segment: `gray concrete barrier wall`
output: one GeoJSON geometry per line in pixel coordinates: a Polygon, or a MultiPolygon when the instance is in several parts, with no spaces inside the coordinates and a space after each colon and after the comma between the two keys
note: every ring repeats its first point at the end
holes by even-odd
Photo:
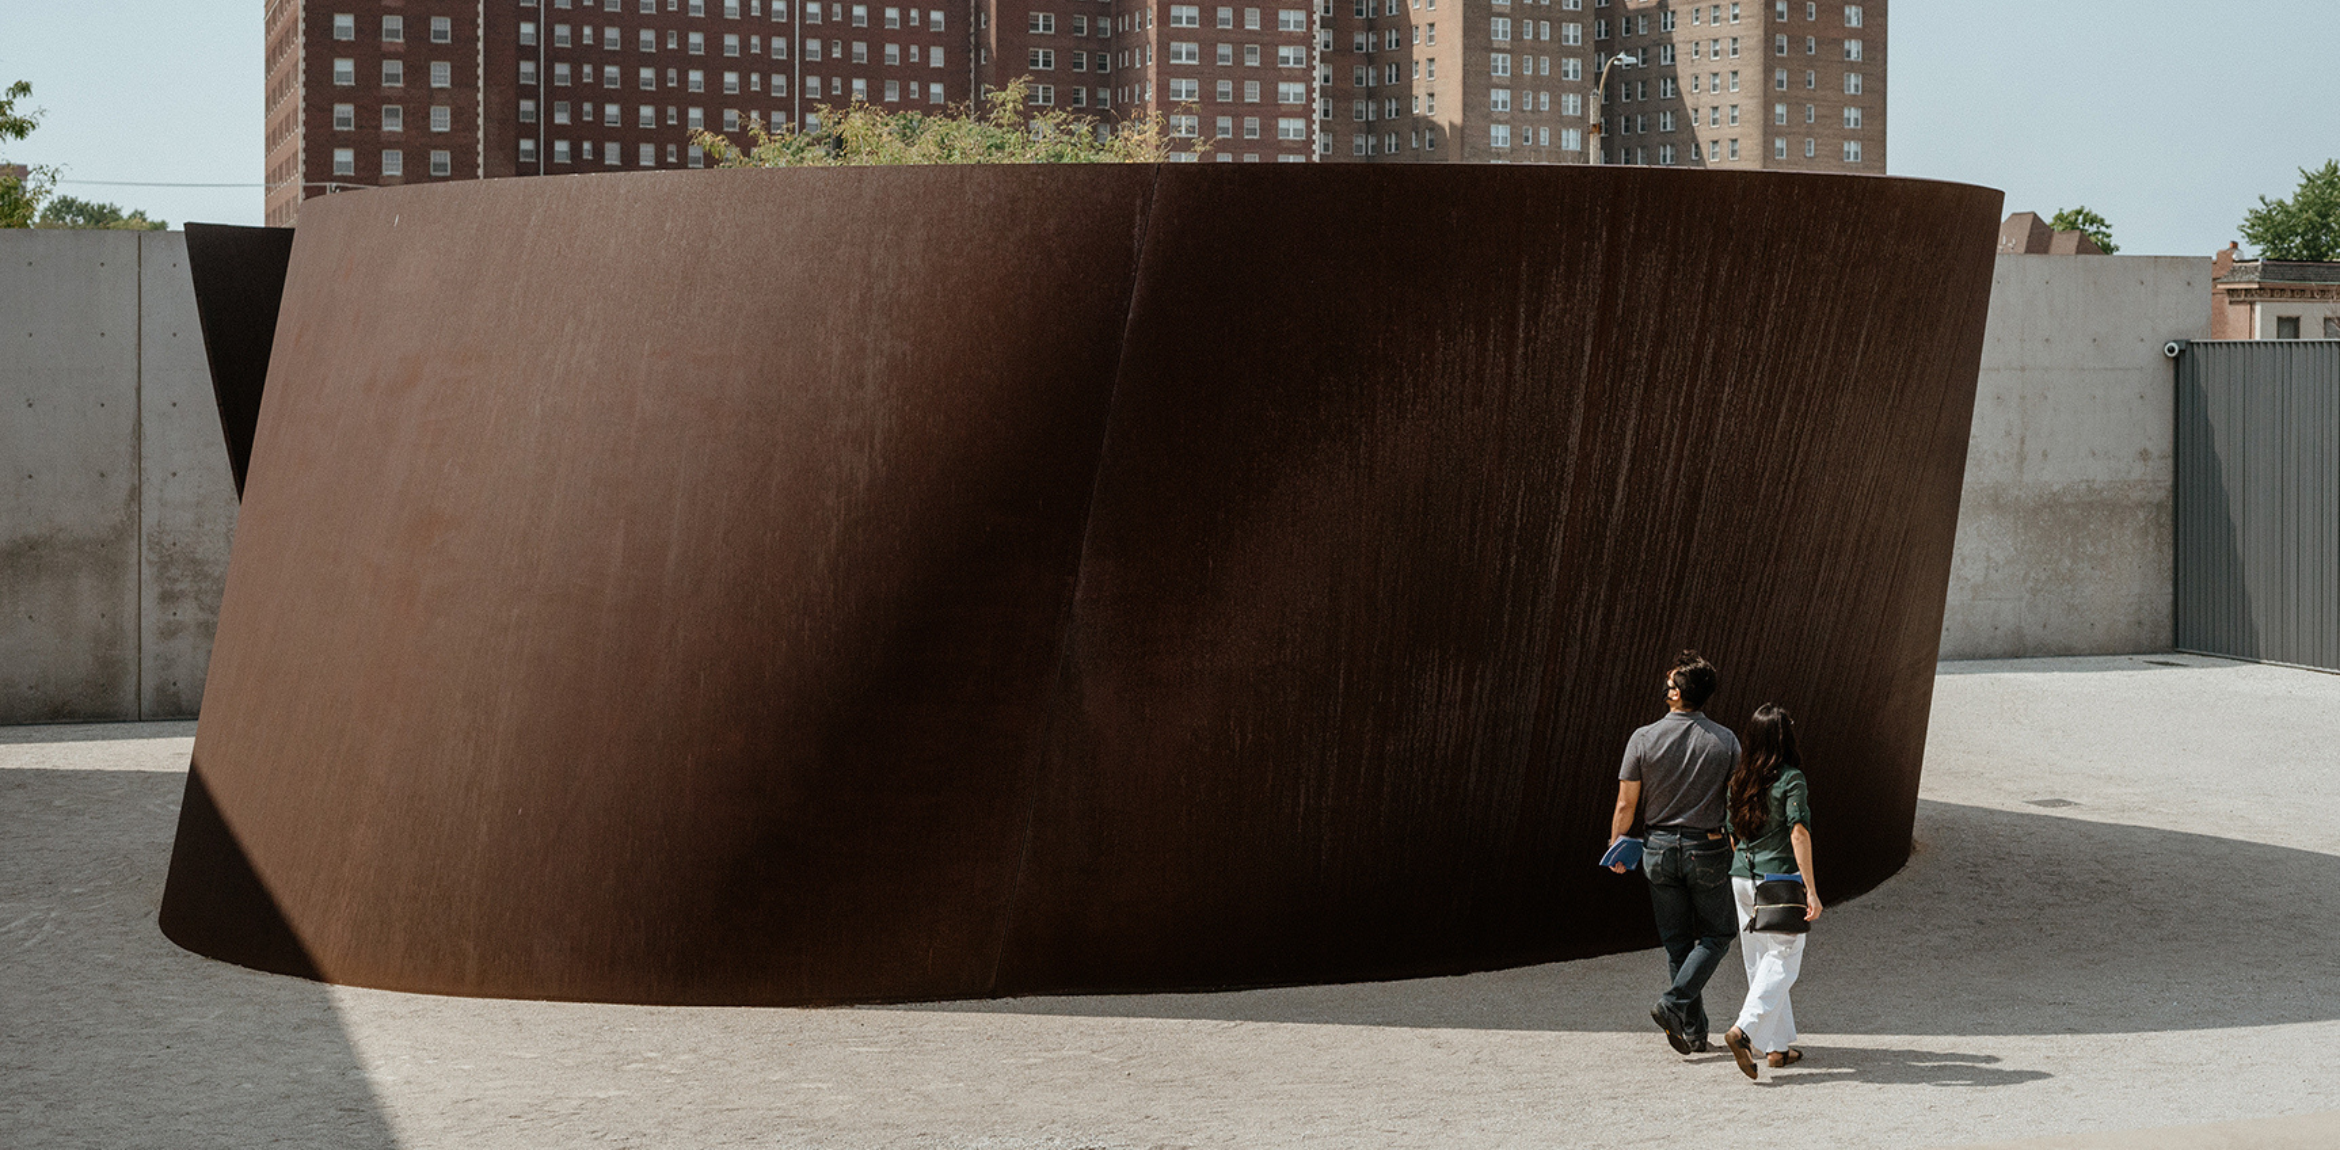
{"type": "Polygon", "coordinates": [[[7,484],[0,498],[0,723],[188,717],[199,707],[236,511],[180,233],[44,230],[0,230],[0,480],[7,484]]]}
{"type": "Polygon", "coordinates": [[[2192,257],[2001,255],[1997,264],[1941,648],[1942,659],[2124,653],[2167,650],[2172,646],[2174,371],[2163,344],[2207,336],[2210,260],[2192,257]]]}

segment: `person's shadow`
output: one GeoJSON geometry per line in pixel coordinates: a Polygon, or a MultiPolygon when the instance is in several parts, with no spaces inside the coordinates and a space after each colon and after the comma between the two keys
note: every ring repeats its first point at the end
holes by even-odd
{"type": "Polygon", "coordinates": [[[1853,1082],[1868,1084],[1962,1087],[1988,1087],[2014,1085],[2054,1077],[2044,1070],[2001,1067],[1999,1056],[1941,1051],[1810,1045],[1802,1047],[1808,1057],[1797,1067],[1774,1072],[1766,1070],[1760,1085],[1785,1086],[1853,1082]]]}

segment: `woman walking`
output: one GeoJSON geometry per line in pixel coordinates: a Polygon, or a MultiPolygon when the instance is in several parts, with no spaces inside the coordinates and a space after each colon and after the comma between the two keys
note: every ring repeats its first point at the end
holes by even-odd
{"type": "Polygon", "coordinates": [[[1741,1071],[1752,1080],[1759,1076],[1753,1054],[1761,1050],[1773,1069],[1795,1064],[1803,1055],[1792,1046],[1797,1036],[1789,992],[1799,973],[1806,934],[1754,930],[1758,887],[1766,875],[1798,875],[1804,904],[1803,923],[1818,919],[1823,908],[1814,883],[1807,781],[1800,767],[1793,720],[1785,709],[1768,703],[1756,711],[1741,740],[1741,754],[1728,784],[1726,828],[1735,845],[1731,882],[1740,924],[1741,948],[1749,989],[1736,1023],[1723,1035],[1741,1071]]]}

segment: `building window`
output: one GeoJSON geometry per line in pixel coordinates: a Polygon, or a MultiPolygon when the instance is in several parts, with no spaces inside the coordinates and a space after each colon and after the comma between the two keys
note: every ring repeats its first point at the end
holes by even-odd
{"type": "Polygon", "coordinates": [[[1773,155],[1775,159],[1786,159],[1788,154],[1786,137],[1774,137],[1773,155]]]}
{"type": "Polygon", "coordinates": [[[403,86],[403,61],[394,59],[388,59],[381,62],[381,82],[383,86],[394,87],[403,86]]]}
{"type": "Polygon", "coordinates": [[[1506,113],[1512,111],[1511,90],[1502,88],[1489,88],[1490,111],[1506,113]]]}
{"type": "Polygon", "coordinates": [[[1303,46],[1278,46],[1277,51],[1277,66],[1281,68],[1303,68],[1307,66],[1307,49],[1303,46]]]}
{"type": "Polygon", "coordinates": [[[1861,5],[1846,5],[1843,10],[1844,23],[1846,27],[1861,27],[1863,23],[1863,11],[1861,5]]]}
{"type": "Polygon", "coordinates": [[[429,64],[430,88],[450,88],[452,83],[452,66],[450,62],[438,61],[429,64]]]}
{"type": "Polygon", "coordinates": [[[1490,20],[1490,36],[1492,40],[1500,42],[1507,42],[1511,40],[1511,19],[1497,17],[1490,20]]]}
{"type": "Polygon", "coordinates": [[[1863,57],[1863,41],[1856,39],[1846,39],[1843,45],[1843,53],[1845,61],[1861,61],[1863,57]]]}
{"type": "Polygon", "coordinates": [[[1511,146],[1511,127],[1506,124],[1495,124],[1490,126],[1490,146],[1494,148],[1507,149],[1511,146]]]}
{"type": "Polygon", "coordinates": [[[429,33],[430,42],[436,44],[448,44],[452,42],[452,21],[450,17],[439,16],[430,18],[429,33]]]}
{"type": "MultiPolygon", "coordinates": [[[[536,142],[533,137],[521,137],[518,141],[518,160],[524,164],[533,164],[537,161],[536,142]]],[[[436,156],[445,153],[434,153],[434,166],[436,162],[436,156]]],[[[443,174],[434,168],[433,175],[443,174]]]]}
{"type": "Polygon", "coordinates": [[[1862,74],[1855,72],[1847,72],[1844,77],[1843,86],[1845,94],[1852,95],[1859,95],[1863,93],[1863,85],[1862,74]]]}
{"type": "Polygon", "coordinates": [[[1244,8],[1244,14],[1243,27],[1247,30],[1260,30],[1262,26],[1262,19],[1261,8],[1244,8]]]}
{"type": "Polygon", "coordinates": [[[1053,70],[1055,62],[1055,53],[1053,49],[1031,48],[1028,52],[1028,68],[1035,70],[1053,70]]]}
{"type": "MultiPolygon", "coordinates": [[[[571,162],[571,153],[570,142],[564,139],[553,141],[552,150],[552,162],[559,164],[567,164],[571,162]]],[[[433,152],[434,174],[438,174],[436,170],[441,153],[433,152]]]]}
{"type": "Polygon", "coordinates": [[[724,94],[737,95],[740,91],[740,73],[733,71],[727,71],[723,73],[722,90],[724,94]]]}
{"type": "Polygon", "coordinates": [[[1196,138],[1199,133],[1199,117],[1194,115],[1171,115],[1169,119],[1172,136],[1178,138],[1196,138]]]}
{"type": "MultiPolygon", "coordinates": [[[[644,67],[638,70],[638,89],[646,91],[654,91],[657,86],[656,69],[644,67]]],[[[523,62],[525,68],[526,62],[523,62]]]]}
{"type": "Polygon", "coordinates": [[[1843,142],[1843,158],[1846,163],[1857,163],[1862,162],[1863,154],[1862,141],[1856,140],[1848,140],[1843,142]]]}
{"type": "Polygon", "coordinates": [[[383,105],[380,110],[380,117],[381,129],[386,132],[403,132],[403,110],[401,105],[383,105]]]}
{"type": "Polygon", "coordinates": [[[1261,99],[1261,83],[1257,81],[1247,81],[1243,82],[1244,103],[1259,103],[1261,99]]]}
{"type": "Polygon", "coordinates": [[[520,123],[535,123],[537,119],[537,108],[536,101],[529,99],[523,99],[518,102],[518,117],[520,123]]]}
{"type": "Polygon", "coordinates": [[[1806,138],[1804,142],[1804,156],[1807,158],[1812,158],[1816,156],[1816,141],[1811,138],[1806,138]]]}
{"type": "Polygon", "coordinates": [[[381,18],[381,37],[384,42],[400,43],[404,41],[403,17],[398,15],[386,15],[381,18]]]}
{"type": "Polygon", "coordinates": [[[332,39],[339,41],[354,41],[356,37],[356,19],[354,14],[341,13],[332,16],[332,39]]]}
{"type": "Polygon", "coordinates": [[[1307,12],[1303,9],[1279,9],[1277,16],[1277,30],[1284,32],[1307,32],[1307,12]]]}
{"type": "Polygon", "coordinates": [[[1279,117],[1277,123],[1277,136],[1278,140],[1294,141],[1306,139],[1308,120],[1304,117],[1279,117]]]}
{"type": "Polygon", "coordinates": [[[384,178],[403,178],[403,159],[401,150],[387,149],[381,152],[381,173],[384,178]]]}
{"type": "Polygon", "coordinates": [[[429,110],[430,131],[437,132],[447,132],[452,130],[452,110],[450,106],[444,105],[435,105],[429,110]]]}
{"type": "Polygon", "coordinates": [[[1842,110],[1843,126],[1848,129],[1859,129],[1863,127],[1863,109],[1858,106],[1847,106],[1842,110]]]}
{"type": "Polygon", "coordinates": [[[536,23],[524,21],[519,24],[519,45],[527,47],[535,46],[537,42],[536,23]]]}
{"type": "Polygon", "coordinates": [[[355,130],[355,113],[353,104],[335,104],[332,108],[332,125],[335,130],[346,131],[355,130]]]}
{"type": "Polygon", "coordinates": [[[1490,72],[1493,77],[1508,77],[1512,74],[1511,67],[1511,56],[1506,53],[1490,53],[1490,72]]]}
{"type": "Polygon", "coordinates": [[[337,175],[355,175],[354,156],[354,149],[348,148],[338,148],[333,150],[332,157],[332,174],[337,175]]]}
{"type": "Polygon", "coordinates": [[[1286,105],[1297,105],[1307,103],[1307,84],[1298,82],[1283,82],[1278,84],[1278,103],[1286,105]]]}
{"type": "Polygon", "coordinates": [[[1169,25],[1174,28],[1194,28],[1200,25],[1199,6],[1189,5],[1171,5],[1169,25]]]}

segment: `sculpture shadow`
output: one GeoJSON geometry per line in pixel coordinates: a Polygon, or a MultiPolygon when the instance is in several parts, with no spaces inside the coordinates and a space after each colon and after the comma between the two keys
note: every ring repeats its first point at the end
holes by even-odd
{"type": "MultiPolygon", "coordinates": [[[[1812,935],[1795,1000],[1799,1024],[1818,1042],[1831,1035],[1950,1036],[2135,1033],[2272,1025],[2340,1017],[2340,856],[2183,832],[1929,801],[1919,803],[1917,852],[1904,870],[1867,896],[1831,908],[1812,935]]],[[[1032,998],[885,1008],[1547,1031],[1645,1032],[1647,1006],[1660,987],[1661,958],[1642,952],[1448,978],[1208,994],[1032,998]]],[[[1873,1050],[1841,1061],[1871,1081],[2015,1081],[1968,1055],[1873,1050]]],[[[1736,951],[1707,989],[1709,1014],[1726,1017],[1745,991],[1736,951]]],[[[1819,827],[1823,882],[1828,829],[1819,827]]]]}
{"type": "MultiPolygon", "coordinates": [[[[187,775],[183,771],[91,770],[0,767],[0,1049],[7,1050],[0,1100],[0,1142],[25,1146],[222,1147],[289,1145],[388,1148],[397,1144],[323,985],[268,975],[190,954],[169,943],[155,923],[187,775]]],[[[155,737],[153,732],[96,727],[39,729],[39,742],[155,737]]]]}

